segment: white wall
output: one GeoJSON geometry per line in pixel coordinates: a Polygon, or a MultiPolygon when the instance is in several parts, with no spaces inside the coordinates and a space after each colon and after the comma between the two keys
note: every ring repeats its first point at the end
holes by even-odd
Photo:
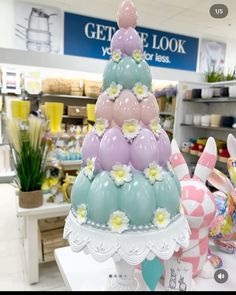
{"type": "Polygon", "coordinates": [[[14,48],[14,29],[15,24],[14,7],[14,0],[0,0],[0,47],[10,48],[14,48]]]}

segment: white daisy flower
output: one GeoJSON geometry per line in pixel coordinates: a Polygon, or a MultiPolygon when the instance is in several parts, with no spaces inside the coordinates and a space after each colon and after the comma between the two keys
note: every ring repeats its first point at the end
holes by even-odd
{"type": "Polygon", "coordinates": [[[118,84],[117,84],[114,82],[112,82],[110,86],[106,91],[107,94],[111,101],[112,99],[113,101],[119,96],[122,89],[123,89],[122,85],[118,84]]]}
{"type": "Polygon", "coordinates": [[[122,130],[123,133],[125,138],[129,140],[131,140],[135,138],[138,135],[141,128],[141,127],[138,122],[138,120],[132,119],[130,120],[128,120],[123,123],[122,130]]]}
{"type": "Polygon", "coordinates": [[[128,230],[129,224],[129,220],[125,213],[120,211],[115,211],[113,214],[112,213],[108,222],[108,225],[112,232],[121,234],[123,232],[127,230],[128,230]]]}
{"type": "Polygon", "coordinates": [[[129,166],[125,165],[116,165],[112,167],[112,171],[110,173],[111,177],[117,186],[122,186],[124,183],[132,181],[132,177],[131,168],[129,166]]]}
{"type": "Polygon", "coordinates": [[[103,136],[103,135],[108,127],[109,125],[108,120],[100,118],[96,120],[95,129],[96,134],[100,137],[103,136]]]}
{"type": "Polygon", "coordinates": [[[148,86],[147,88],[147,86],[142,84],[143,83],[137,82],[139,83],[136,83],[133,89],[133,91],[139,101],[141,101],[145,98],[149,96],[148,86]]]}
{"type": "Polygon", "coordinates": [[[142,61],[143,57],[143,55],[141,51],[139,50],[134,50],[133,52],[133,56],[132,54],[134,60],[138,63],[140,63],[142,61]]]}
{"type": "Polygon", "coordinates": [[[154,134],[158,137],[160,136],[162,128],[160,124],[160,119],[155,119],[151,121],[149,125],[149,127],[154,134]]]}
{"type": "Polygon", "coordinates": [[[122,54],[121,50],[115,50],[117,51],[113,51],[112,56],[112,61],[113,61],[118,63],[121,59],[122,58],[122,54]]]}
{"type": "Polygon", "coordinates": [[[169,225],[170,221],[170,214],[166,209],[162,208],[158,208],[155,213],[153,221],[153,224],[159,229],[163,229],[167,227],[169,225]]]}
{"type": "Polygon", "coordinates": [[[83,170],[84,175],[90,179],[88,180],[92,180],[94,176],[95,166],[95,162],[96,158],[91,158],[93,159],[87,159],[87,164],[85,168],[83,170]]]}
{"type": "Polygon", "coordinates": [[[154,184],[157,181],[162,181],[163,179],[162,172],[162,168],[155,162],[153,162],[149,164],[149,168],[146,168],[144,171],[145,177],[149,180],[150,184],[154,184]]]}
{"type": "Polygon", "coordinates": [[[86,223],[87,219],[87,206],[84,204],[82,204],[78,206],[77,211],[77,219],[80,225],[81,224],[86,223]]]}

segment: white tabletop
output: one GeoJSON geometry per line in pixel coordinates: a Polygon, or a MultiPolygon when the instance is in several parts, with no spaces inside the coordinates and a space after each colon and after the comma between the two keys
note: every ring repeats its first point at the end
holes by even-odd
{"type": "MultiPolygon", "coordinates": [[[[115,269],[113,260],[111,259],[103,263],[99,263],[94,260],[91,255],[85,255],[83,252],[75,253],[71,251],[70,247],[55,249],[55,257],[64,281],[68,290],[75,291],[104,291],[109,274],[114,274],[115,269]]],[[[224,269],[229,273],[229,278],[227,282],[223,284],[219,284],[213,279],[203,279],[199,278],[195,279],[196,286],[196,290],[203,291],[236,291],[236,278],[235,273],[236,255],[229,255],[221,252],[220,255],[224,262],[224,269]]],[[[136,273],[136,277],[144,290],[147,290],[142,278],[141,272],[137,270],[136,273]]],[[[164,291],[163,286],[158,284],[156,291],[164,291]]]]}
{"type": "Polygon", "coordinates": [[[30,209],[26,209],[19,207],[18,198],[17,196],[17,204],[16,208],[17,212],[17,216],[38,216],[44,214],[55,214],[60,212],[61,213],[65,213],[66,216],[68,214],[72,204],[64,202],[62,203],[53,203],[47,202],[47,196],[44,196],[44,201],[42,206],[35,208],[30,209]]]}

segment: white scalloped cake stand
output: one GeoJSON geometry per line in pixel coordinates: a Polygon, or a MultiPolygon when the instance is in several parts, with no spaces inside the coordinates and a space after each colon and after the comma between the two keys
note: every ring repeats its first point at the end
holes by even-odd
{"type": "Polygon", "coordinates": [[[179,250],[181,248],[188,248],[190,231],[186,217],[179,215],[165,230],[156,230],[156,229],[145,231],[128,232],[121,234],[116,234],[106,230],[99,229],[86,225],[80,225],[72,213],[71,211],[66,219],[66,223],[64,229],[64,239],[68,240],[73,252],[79,252],[83,250],[86,254],[91,254],[94,259],[98,262],[104,262],[112,257],[116,266],[116,278],[109,281],[106,290],[122,291],[124,290],[131,291],[140,290],[138,283],[134,276],[135,267],[141,263],[146,259],[151,260],[155,257],[157,257],[163,260],[168,260],[173,256],[174,252],[179,250]]]}

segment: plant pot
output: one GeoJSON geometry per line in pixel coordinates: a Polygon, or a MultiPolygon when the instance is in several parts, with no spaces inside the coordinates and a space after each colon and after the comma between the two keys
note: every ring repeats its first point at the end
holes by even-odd
{"type": "Polygon", "coordinates": [[[213,97],[213,88],[203,88],[201,94],[202,99],[209,99],[213,97]]]}
{"type": "Polygon", "coordinates": [[[222,116],[221,119],[221,126],[224,127],[232,127],[234,123],[234,117],[232,116],[222,116]]]}
{"type": "Polygon", "coordinates": [[[27,208],[25,209],[34,208],[40,207],[43,203],[43,195],[41,190],[39,190],[35,191],[27,192],[19,191],[19,206],[22,208],[27,208]]]}
{"type": "Polygon", "coordinates": [[[192,89],[192,96],[193,100],[194,98],[198,99],[202,97],[201,96],[202,89],[192,89]]]}
{"type": "Polygon", "coordinates": [[[213,97],[220,97],[221,95],[221,87],[214,87],[216,88],[212,88],[214,89],[213,92],[213,97]]]}
{"type": "Polygon", "coordinates": [[[221,90],[221,96],[224,97],[229,97],[229,87],[222,87],[221,90]]]}
{"type": "Polygon", "coordinates": [[[229,86],[229,97],[236,97],[236,86],[229,86]]]}

